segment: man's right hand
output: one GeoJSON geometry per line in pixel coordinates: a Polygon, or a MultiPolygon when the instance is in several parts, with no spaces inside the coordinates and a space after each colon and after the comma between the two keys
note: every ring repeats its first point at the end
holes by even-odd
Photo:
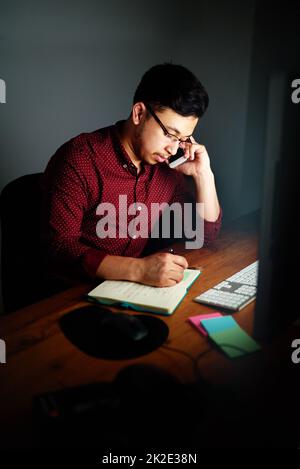
{"type": "Polygon", "coordinates": [[[136,258],[119,256],[107,255],[100,264],[97,270],[96,277],[104,279],[117,280],[127,280],[158,287],[165,287],[174,286],[183,279],[184,271],[188,266],[188,263],[184,257],[168,253],[156,253],[143,258],[136,258]]]}
{"type": "Polygon", "coordinates": [[[167,253],[158,253],[139,259],[135,259],[138,261],[137,268],[137,281],[143,284],[159,287],[165,287],[174,286],[183,279],[184,273],[184,269],[188,269],[188,262],[184,257],[167,253]]]}

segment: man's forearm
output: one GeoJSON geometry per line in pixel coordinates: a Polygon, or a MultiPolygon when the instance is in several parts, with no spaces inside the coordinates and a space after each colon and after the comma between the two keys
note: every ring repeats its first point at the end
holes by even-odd
{"type": "Polygon", "coordinates": [[[102,261],[99,266],[96,273],[96,277],[99,278],[113,280],[121,280],[138,281],[140,272],[140,265],[141,259],[138,259],[130,257],[117,256],[111,255],[107,255],[102,261]]]}
{"type": "Polygon", "coordinates": [[[213,172],[210,170],[205,173],[201,173],[201,174],[193,177],[195,186],[195,190],[196,202],[204,204],[204,219],[207,221],[213,222],[217,220],[220,212],[220,208],[218,200],[213,172]]]}

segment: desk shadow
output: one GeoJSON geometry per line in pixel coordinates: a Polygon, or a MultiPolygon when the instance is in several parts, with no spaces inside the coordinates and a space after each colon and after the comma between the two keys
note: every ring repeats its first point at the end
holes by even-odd
{"type": "Polygon", "coordinates": [[[165,371],[155,366],[143,364],[135,364],[121,370],[112,382],[99,382],[47,393],[35,397],[33,407],[35,420],[35,429],[38,441],[38,447],[67,448],[96,448],[108,451],[127,448],[153,448],[162,450],[168,447],[180,448],[187,447],[193,440],[193,435],[197,435],[196,423],[202,424],[202,419],[205,414],[205,404],[206,386],[192,387],[181,383],[174,377],[165,371]]]}
{"type": "MultiPolygon", "coordinates": [[[[168,336],[169,330],[168,326],[159,318],[144,314],[139,315],[135,315],[142,324],[147,329],[147,335],[139,340],[134,340],[125,336],[116,328],[103,327],[104,319],[116,313],[113,312],[107,308],[99,307],[95,305],[90,305],[72,311],[63,316],[59,321],[61,329],[65,336],[72,344],[83,352],[91,356],[96,358],[116,360],[136,358],[147,354],[159,348],[166,340],[168,336]]],[[[128,314],[126,313],[117,313],[120,314],[128,314]]]]}

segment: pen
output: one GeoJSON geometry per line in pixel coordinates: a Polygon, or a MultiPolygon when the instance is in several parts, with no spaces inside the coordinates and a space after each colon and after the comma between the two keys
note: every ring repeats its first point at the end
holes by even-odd
{"type": "MultiPolygon", "coordinates": [[[[188,266],[188,269],[195,270],[201,270],[202,272],[202,267],[200,266],[188,266]]],[[[174,255],[175,255],[175,250],[173,248],[169,248],[168,252],[174,255]]]]}

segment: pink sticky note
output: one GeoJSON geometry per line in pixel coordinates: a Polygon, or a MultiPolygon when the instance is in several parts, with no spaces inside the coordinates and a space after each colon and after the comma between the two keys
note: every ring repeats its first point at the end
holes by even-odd
{"type": "Polygon", "coordinates": [[[221,313],[217,312],[213,313],[205,314],[194,316],[188,318],[191,323],[205,336],[208,336],[208,334],[201,324],[201,321],[205,319],[208,319],[216,317],[222,316],[221,313]]]}

